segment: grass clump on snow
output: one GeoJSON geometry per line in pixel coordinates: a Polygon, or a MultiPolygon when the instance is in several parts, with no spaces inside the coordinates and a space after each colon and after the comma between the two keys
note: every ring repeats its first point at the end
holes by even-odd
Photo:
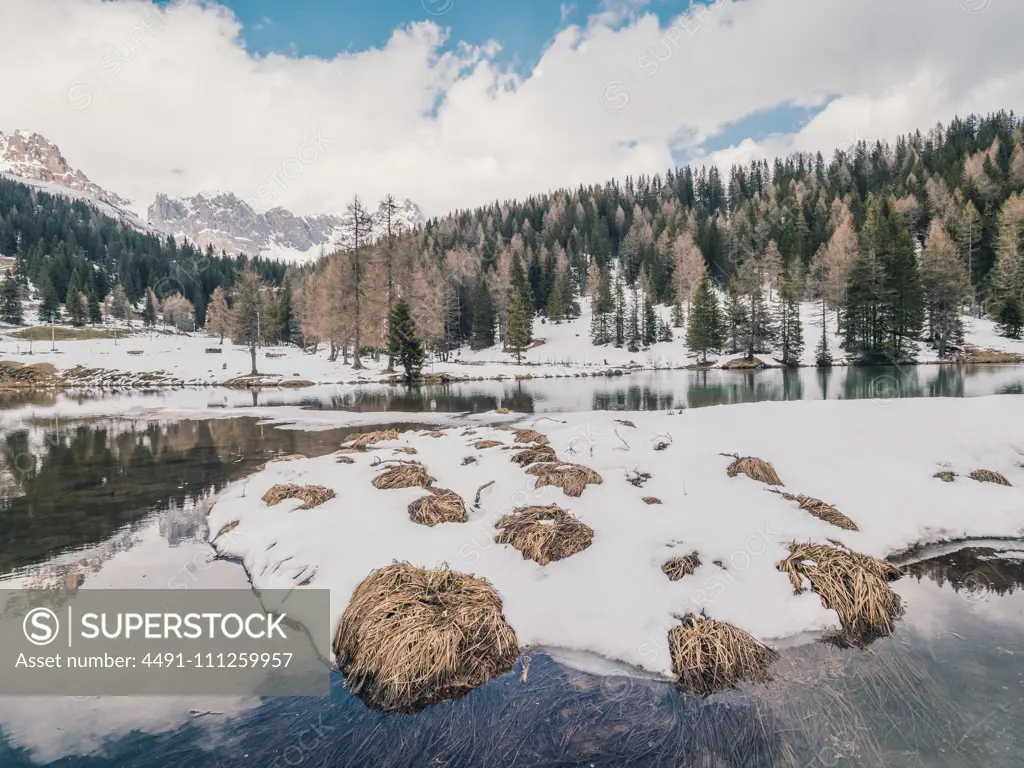
{"type": "Polygon", "coordinates": [[[437,570],[419,569],[405,562],[374,570],[356,589],[341,619],[333,647],[349,689],[377,710],[411,713],[437,701],[459,697],[491,677],[512,668],[518,656],[517,637],[503,616],[501,597],[486,580],[442,568],[437,570]]]}
{"type": "Polygon", "coordinates": [[[512,461],[520,466],[525,467],[535,463],[558,462],[557,456],[553,448],[548,445],[542,445],[540,446],[531,446],[520,450],[512,456],[512,461]]]}
{"type": "Polygon", "coordinates": [[[380,442],[398,439],[399,434],[397,430],[393,429],[387,429],[368,432],[359,434],[345,441],[344,445],[361,450],[380,442]]]}
{"type": "Polygon", "coordinates": [[[473,448],[480,450],[486,449],[503,445],[500,441],[490,440],[479,440],[473,444],[473,448]]]}
{"type": "Polygon", "coordinates": [[[658,497],[650,496],[641,498],[643,502],[648,505],[659,505],[663,503],[658,497]]]}
{"type": "Polygon", "coordinates": [[[372,483],[375,488],[386,490],[414,487],[429,488],[433,480],[421,463],[414,461],[407,461],[391,460],[381,465],[394,464],[373,479],[372,483]]]}
{"type": "Polygon", "coordinates": [[[901,570],[887,561],[854,552],[842,547],[793,542],[789,546],[790,553],[778,566],[779,570],[788,575],[796,592],[804,592],[808,587],[818,593],[825,607],[836,611],[843,626],[842,640],[852,645],[864,645],[877,637],[886,636],[892,632],[893,621],[902,613],[900,598],[887,583],[901,576],[901,570]]]}
{"type": "Polygon", "coordinates": [[[771,485],[784,485],[771,464],[757,457],[741,457],[737,454],[719,454],[735,459],[726,470],[729,477],[735,477],[741,472],[751,479],[771,485]]]}
{"type": "Polygon", "coordinates": [[[705,695],[730,690],[743,680],[760,683],[770,682],[770,666],[779,657],[777,652],[759,642],[747,633],[729,624],[690,614],[681,617],[681,625],[671,629],[668,636],[669,648],[678,685],[686,694],[705,695]]]}
{"type": "Polygon", "coordinates": [[[693,574],[702,563],[696,551],[691,554],[673,558],[663,564],[662,569],[671,581],[677,581],[681,579],[685,576],[693,574]]]}
{"type": "Polygon", "coordinates": [[[547,436],[532,429],[521,429],[515,431],[514,442],[519,443],[533,443],[537,445],[546,445],[550,442],[547,436]]]}
{"type": "Polygon", "coordinates": [[[464,523],[467,519],[465,504],[461,496],[455,492],[447,489],[427,488],[429,495],[411,502],[408,507],[410,517],[414,522],[431,527],[446,522],[464,523]]]}
{"type": "Polygon", "coordinates": [[[225,524],[219,530],[215,538],[219,538],[219,537],[231,532],[240,524],[240,521],[236,520],[225,524]]]}
{"type": "Polygon", "coordinates": [[[423,436],[434,438],[441,438],[445,436],[443,431],[433,430],[419,433],[423,436]]]}
{"type": "Polygon", "coordinates": [[[545,506],[533,506],[517,508],[512,513],[501,518],[496,525],[499,533],[495,540],[498,544],[509,544],[520,551],[524,557],[533,560],[543,566],[552,561],[561,560],[588,548],[592,544],[593,530],[588,526],[557,505],[552,504],[545,506]]]}
{"type": "Polygon", "coordinates": [[[956,476],[954,472],[950,471],[941,471],[936,473],[933,477],[941,480],[948,483],[954,482],[956,476]]]}
{"type": "Polygon", "coordinates": [[[256,471],[264,471],[270,463],[279,462],[288,462],[296,460],[306,459],[307,457],[302,454],[287,454],[273,457],[267,462],[257,467],[256,471]]]}
{"type": "Polygon", "coordinates": [[[598,473],[591,469],[582,465],[564,462],[538,463],[527,467],[527,473],[537,477],[535,487],[552,486],[561,488],[567,496],[578,497],[582,494],[587,485],[592,484],[598,485],[603,484],[603,479],[598,473]]]}
{"type": "Polygon", "coordinates": [[[772,492],[778,494],[788,501],[796,501],[801,509],[808,512],[815,517],[839,528],[852,531],[860,530],[853,521],[833,506],[819,499],[803,495],[795,495],[772,489],[768,489],[772,492]]]}
{"type": "Polygon", "coordinates": [[[335,492],[331,489],[324,486],[314,485],[278,484],[271,487],[261,499],[269,506],[274,506],[287,499],[300,499],[304,503],[297,509],[311,509],[335,497],[335,492]]]}
{"type": "Polygon", "coordinates": [[[979,482],[992,483],[1011,487],[1011,483],[1000,473],[995,471],[984,469],[979,469],[970,473],[969,477],[979,482]]]}

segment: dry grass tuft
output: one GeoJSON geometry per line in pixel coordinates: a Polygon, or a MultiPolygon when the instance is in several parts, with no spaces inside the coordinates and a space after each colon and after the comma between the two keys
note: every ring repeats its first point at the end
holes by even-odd
{"type": "Polygon", "coordinates": [[[677,581],[681,579],[685,576],[693,574],[702,563],[696,551],[691,554],[673,558],[663,564],[662,570],[668,577],[672,581],[677,581]]]}
{"type": "Polygon", "coordinates": [[[480,440],[473,444],[473,448],[480,450],[500,446],[504,444],[499,441],[491,440],[480,440]]]}
{"type": "Polygon", "coordinates": [[[399,434],[397,430],[393,429],[387,429],[362,433],[354,436],[346,440],[344,445],[361,450],[379,442],[398,439],[399,434]]]}
{"type": "Polygon", "coordinates": [[[219,537],[231,532],[240,524],[240,521],[235,520],[225,524],[220,529],[217,534],[215,538],[219,538],[219,537]]]}
{"type": "Polygon", "coordinates": [[[444,437],[444,431],[433,430],[431,431],[421,432],[420,435],[433,438],[440,438],[444,437]]]}
{"type": "Polygon", "coordinates": [[[410,517],[414,522],[431,527],[445,522],[465,523],[467,519],[465,504],[461,496],[453,491],[446,489],[428,488],[429,495],[416,500],[409,504],[408,509],[410,517]]]}
{"type": "Polygon", "coordinates": [[[777,493],[787,500],[797,502],[800,508],[817,518],[844,530],[857,531],[860,530],[855,523],[833,506],[819,499],[803,495],[794,495],[769,488],[770,492],[777,493]]]}
{"type": "Polygon", "coordinates": [[[1011,486],[1011,484],[1001,473],[985,469],[979,469],[970,473],[969,477],[979,482],[993,483],[1005,486],[1011,486]]]}
{"type": "Polygon", "coordinates": [[[623,425],[628,427],[635,428],[635,424],[631,421],[627,420],[622,420],[616,419],[615,422],[623,425]]]}
{"type": "Polygon", "coordinates": [[[510,409],[503,407],[501,408],[496,408],[493,412],[497,414],[506,415],[511,413],[510,409]]]}
{"type": "Polygon", "coordinates": [[[523,467],[540,462],[555,462],[558,460],[554,449],[547,445],[541,446],[532,446],[521,450],[517,453],[513,455],[511,460],[523,467]]]}
{"type": "Polygon", "coordinates": [[[532,429],[521,429],[515,431],[514,442],[519,443],[534,443],[537,445],[546,445],[550,442],[547,436],[532,429]]]}
{"type": "Polygon", "coordinates": [[[940,479],[944,482],[950,483],[953,482],[956,476],[954,472],[950,471],[941,471],[932,476],[935,478],[940,479]]]}
{"type": "Polygon", "coordinates": [[[901,570],[887,561],[854,552],[842,547],[793,542],[789,546],[790,554],[779,564],[778,569],[789,576],[792,585],[798,593],[806,590],[808,581],[811,589],[819,594],[824,606],[836,611],[842,623],[845,639],[849,644],[862,645],[874,639],[891,633],[893,622],[903,611],[899,597],[886,582],[899,578],[901,570]]]}
{"type": "Polygon", "coordinates": [[[336,458],[336,463],[345,464],[353,464],[356,462],[349,456],[341,455],[336,458]]]}
{"type": "Polygon", "coordinates": [[[650,496],[646,497],[643,497],[642,501],[646,504],[651,505],[659,504],[658,505],[662,504],[662,501],[657,497],[650,496]]]}
{"type": "Polygon", "coordinates": [[[582,465],[563,462],[533,464],[526,469],[527,473],[537,477],[535,487],[552,486],[561,488],[567,496],[578,497],[582,494],[588,484],[599,485],[603,483],[602,477],[595,471],[582,465]]]}
{"type": "Polygon", "coordinates": [[[704,696],[733,689],[740,681],[747,680],[757,683],[766,683],[771,680],[770,666],[779,657],[777,652],[759,642],[747,633],[729,624],[690,614],[681,617],[681,625],[671,629],[668,635],[669,649],[678,686],[686,693],[704,696]]]}
{"type": "Polygon", "coordinates": [[[494,426],[490,428],[497,431],[512,431],[512,427],[506,424],[501,425],[494,426]]]}
{"type": "Polygon", "coordinates": [[[735,460],[728,467],[727,472],[729,477],[736,477],[737,474],[742,473],[753,480],[771,485],[783,486],[784,484],[770,463],[756,457],[741,457],[737,454],[719,454],[725,456],[731,457],[735,460]]]}
{"type": "Polygon", "coordinates": [[[502,598],[486,580],[446,569],[426,570],[401,562],[374,571],[356,588],[339,624],[333,647],[350,691],[378,710],[413,713],[432,703],[462,696],[491,677],[512,668],[518,656],[518,640],[502,614],[502,598]]]}
{"type": "Polygon", "coordinates": [[[271,487],[261,499],[269,506],[274,506],[287,499],[300,499],[304,503],[297,509],[311,509],[335,497],[334,491],[324,486],[314,485],[278,484],[271,487]]]}
{"type": "MultiPolygon", "coordinates": [[[[427,472],[424,466],[418,462],[412,461],[408,462],[402,462],[390,467],[373,479],[372,483],[375,488],[386,490],[403,488],[416,487],[428,488],[434,480],[427,472]]],[[[394,462],[385,462],[389,464],[394,462]]]]}
{"type": "Polygon", "coordinates": [[[279,462],[286,462],[308,458],[306,455],[300,454],[288,454],[273,457],[267,462],[256,467],[256,471],[263,471],[270,463],[279,462]]]}
{"type": "Polygon", "coordinates": [[[559,506],[552,504],[545,506],[531,506],[518,508],[498,521],[495,527],[500,531],[495,541],[501,544],[510,544],[521,552],[524,558],[533,560],[542,566],[554,561],[563,559],[588,548],[592,542],[593,530],[559,506]]]}
{"type": "Polygon", "coordinates": [[[406,446],[407,447],[403,447],[395,449],[395,453],[399,453],[407,455],[417,455],[419,451],[415,448],[406,446]]]}

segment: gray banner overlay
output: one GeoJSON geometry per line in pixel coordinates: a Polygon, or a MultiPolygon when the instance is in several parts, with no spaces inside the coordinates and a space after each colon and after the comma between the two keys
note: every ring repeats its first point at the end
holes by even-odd
{"type": "Polygon", "coordinates": [[[268,590],[258,594],[250,590],[83,590],[76,591],[0,590],[0,695],[50,695],[73,696],[114,695],[329,695],[330,598],[328,590],[268,590]]]}

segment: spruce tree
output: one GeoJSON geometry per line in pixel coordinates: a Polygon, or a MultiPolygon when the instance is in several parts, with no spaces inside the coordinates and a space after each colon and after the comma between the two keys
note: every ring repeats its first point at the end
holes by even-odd
{"type": "MultiPolygon", "coordinates": [[[[733,354],[739,352],[747,323],[748,315],[746,307],[742,299],[742,295],[735,277],[729,280],[726,304],[726,310],[728,326],[728,353],[733,354]]],[[[692,321],[692,307],[691,309],[691,323],[692,321]]]]}
{"type": "Polygon", "coordinates": [[[40,286],[41,301],[38,313],[38,318],[41,323],[59,323],[61,318],[60,303],[55,289],[48,276],[43,276],[40,286]]]}
{"type": "Polygon", "coordinates": [[[659,341],[659,319],[651,300],[650,297],[645,297],[644,306],[644,325],[643,340],[644,346],[648,347],[659,341]]]}
{"type": "Polygon", "coordinates": [[[630,293],[628,316],[627,335],[627,350],[634,353],[639,351],[642,340],[642,331],[641,326],[642,318],[641,314],[642,310],[640,303],[639,292],[635,283],[630,293]]]}
{"type": "Polygon", "coordinates": [[[672,326],[659,318],[658,341],[665,342],[672,342],[674,337],[673,335],[672,326]]]}
{"type": "Polygon", "coordinates": [[[616,274],[614,288],[613,304],[614,308],[614,343],[615,347],[620,348],[624,345],[626,338],[626,302],[621,272],[621,266],[616,274]]]}
{"type": "Polygon", "coordinates": [[[275,336],[279,344],[291,344],[293,339],[293,321],[292,299],[290,287],[286,281],[275,306],[276,322],[276,331],[275,336]]]}
{"type": "Polygon", "coordinates": [[[778,297],[777,325],[779,342],[781,347],[781,362],[787,366],[795,366],[799,365],[804,346],[801,319],[799,310],[800,306],[797,292],[795,287],[790,281],[784,281],[780,286],[778,297]]]}
{"type": "Polygon", "coordinates": [[[23,321],[23,309],[21,297],[21,286],[13,273],[9,273],[4,279],[0,291],[0,318],[6,323],[13,325],[21,325],[23,321]]]}
{"type": "Polygon", "coordinates": [[[147,289],[145,299],[145,306],[143,312],[143,322],[146,327],[156,327],[157,319],[156,297],[152,289],[147,289]]]}
{"type": "Polygon", "coordinates": [[[597,346],[608,344],[613,340],[613,333],[612,329],[614,305],[611,292],[610,278],[607,269],[602,269],[599,273],[591,304],[592,315],[591,322],[591,339],[593,344],[597,346]]]}
{"type": "Polygon", "coordinates": [[[72,275],[68,288],[65,303],[65,307],[72,324],[76,327],[80,327],[85,324],[87,317],[87,308],[82,299],[82,291],[77,269],[72,275]]]}
{"type": "Polygon", "coordinates": [[[473,298],[472,335],[470,341],[471,349],[479,350],[491,347],[494,343],[496,323],[496,316],[492,298],[483,271],[478,276],[473,298]]]}
{"type": "Polygon", "coordinates": [[[671,317],[672,327],[677,328],[682,328],[684,324],[684,312],[682,302],[677,298],[671,305],[671,317]]]}
{"type": "Polygon", "coordinates": [[[694,295],[687,332],[687,345],[692,353],[697,354],[699,364],[706,364],[708,352],[716,353],[721,349],[725,341],[725,336],[721,311],[708,277],[705,273],[698,282],[694,295]]]}
{"type": "Polygon", "coordinates": [[[415,324],[408,301],[401,297],[394,305],[388,317],[388,355],[401,365],[404,370],[404,379],[408,384],[419,377],[425,356],[422,342],[418,339],[415,324]]]}
{"type": "Polygon", "coordinates": [[[507,348],[515,354],[517,363],[522,361],[522,353],[532,345],[532,306],[528,303],[527,298],[522,290],[513,290],[508,316],[507,348]]]}
{"type": "Polygon", "coordinates": [[[1020,339],[1024,330],[1024,313],[1019,299],[1012,295],[1004,299],[997,315],[998,331],[1005,337],[1013,339],[1020,339]]]}
{"type": "Polygon", "coordinates": [[[101,307],[96,293],[91,283],[86,291],[87,305],[88,321],[93,324],[98,324],[103,322],[101,307]]]}
{"type": "Polygon", "coordinates": [[[559,283],[563,303],[565,308],[564,312],[566,319],[574,319],[579,317],[581,312],[571,266],[567,262],[559,283]]]}
{"type": "Polygon", "coordinates": [[[565,306],[563,301],[561,289],[557,281],[555,281],[550,292],[546,312],[548,320],[556,324],[560,324],[565,317],[565,306]]]}

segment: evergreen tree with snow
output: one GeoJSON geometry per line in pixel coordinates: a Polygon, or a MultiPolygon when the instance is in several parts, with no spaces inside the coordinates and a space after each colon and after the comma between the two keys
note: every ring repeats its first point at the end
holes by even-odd
{"type": "Polygon", "coordinates": [[[708,352],[716,353],[720,351],[725,341],[725,335],[721,310],[706,272],[700,279],[694,294],[687,332],[687,345],[692,353],[697,354],[699,364],[706,364],[708,352]]]}
{"type": "Polygon", "coordinates": [[[607,269],[602,269],[599,273],[591,302],[592,315],[591,320],[591,341],[596,346],[608,344],[614,340],[613,325],[614,306],[609,275],[607,269]]]}
{"type": "Polygon", "coordinates": [[[405,382],[410,383],[419,377],[425,356],[422,342],[418,339],[415,324],[408,301],[401,297],[394,305],[388,317],[388,333],[387,354],[403,368],[405,382]]]}
{"type": "Polygon", "coordinates": [[[645,347],[649,347],[659,340],[659,319],[650,297],[646,296],[644,302],[644,315],[643,342],[645,347]]]}
{"type": "Polygon", "coordinates": [[[670,324],[664,321],[659,318],[658,323],[658,341],[665,342],[672,342],[674,337],[672,327],[670,324]]]}

